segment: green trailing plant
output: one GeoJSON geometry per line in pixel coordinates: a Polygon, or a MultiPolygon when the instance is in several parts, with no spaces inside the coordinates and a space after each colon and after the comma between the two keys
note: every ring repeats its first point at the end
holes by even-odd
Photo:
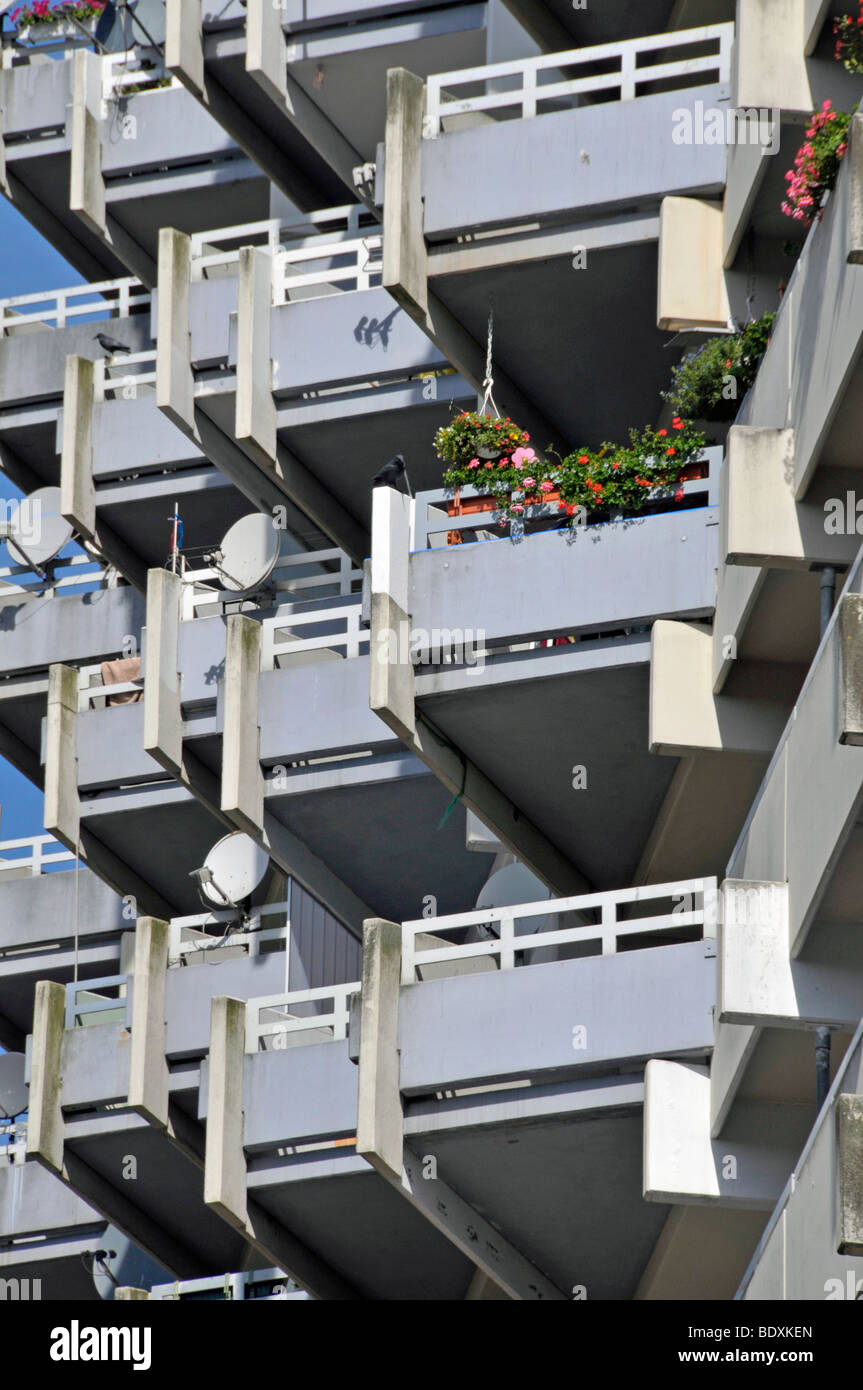
{"type": "Polygon", "coordinates": [[[863,0],[859,2],[859,14],[855,17],[847,13],[835,17],[833,23],[833,33],[836,40],[834,52],[835,59],[841,62],[848,72],[856,75],[863,74],[863,0]]]}
{"type": "Polygon", "coordinates": [[[672,369],[672,385],[663,395],[675,412],[685,419],[718,422],[734,421],[744,394],[752,384],[768,344],[775,316],[771,311],[751,322],[738,332],[709,339],[698,349],[685,355],[679,364],[672,369]]]}
{"type": "Polygon", "coordinates": [[[106,0],[70,0],[52,7],[48,0],[35,0],[31,6],[22,6],[12,12],[9,18],[19,31],[45,24],[59,23],[73,18],[80,21],[101,16],[106,6],[106,0]]]}
{"type": "Polygon", "coordinates": [[[599,450],[579,448],[563,456],[553,451],[543,460],[529,444],[529,437],[509,420],[495,420],[469,413],[439,430],[436,439],[437,454],[448,464],[443,483],[455,489],[468,485],[493,498],[501,526],[522,515],[527,507],[545,502],[555,505],[562,518],[575,525],[588,514],[638,511],[660,491],[673,490],[677,500],[682,499],[682,469],[702,455],[705,444],[704,436],[682,418],[675,416],[669,429],[632,430],[627,445],[604,444],[599,450]]]}
{"type": "Polygon", "coordinates": [[[812,225],[819,210],[824,193],[834,187],[842,160],[848,148],[848,133],[852,113],[833,112],[830,100],[825,100],[820,111],[814,112],[807,127],[804,140],[795,157],[794,168],[786,173],[785,178],[787,184],[786,197],[782,204],[782,212],[807,227],[812,225]]]}

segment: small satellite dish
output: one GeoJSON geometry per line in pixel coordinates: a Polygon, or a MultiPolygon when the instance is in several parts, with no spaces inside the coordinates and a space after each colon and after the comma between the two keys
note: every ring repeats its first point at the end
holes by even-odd
{"type": "Polygon", "coordinates": [[[45,487],[35,491],[23,500],[9,523],[6,541],[9,548],[21,562],[36,571],[40,571],[63,550],[73,536],[73,528],[61,513],[61,493],[58,487],[45,487]]]}
{"type": "Polygon", "coordinates": [[[199,881],[202,894],[214,907],[223,908],[238,904],[248,897],[263,879],[269,867],[269,856],[251,837],[237,830],[222,838],[208,853],[199,881]]]}
{"type": "Polygon", "coordinates": [[[0,1055],[0,1120],[11,1120],[29,1108],[29,1089],[24,1080],[25,1070],[25,1057],[23,1053],[8,1052],[0,1055]]]}
{"type": "Polygon", "coordinates": [[[116,1287],[129,1287],[149,1290],[154,1285],[171,1279],[170,1273],[136,1246],[114,1226],[108,1225],[100,1238],[93,1238],[91,1249],[93,1254],[92,1273],[94,1283],[101,1298],[108,1301],[114,1300],[116,1287]]]}
{"type": "Polygon", "coordinates": [[[240,595],[260,589],[267,583],[279,559],[282,533],[275,527],[271,516],[256,512],[243,517],[232,525],[222,540],[220,548],[214,557],[214,563],[228,591],[240,595]]]}

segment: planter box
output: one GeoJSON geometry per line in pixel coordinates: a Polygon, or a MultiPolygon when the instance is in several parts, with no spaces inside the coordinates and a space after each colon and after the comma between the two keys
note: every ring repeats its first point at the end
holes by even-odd
{"type": "MultiPolygon", "coordinates": [[[[17,32],[18,41],[25,44],[37,44],[83,38],[82,29],[67,19],[55,22],[33,24],[17,32]]],[[[91,16],[78,21],[89,37],[94,36],[101,16],[91,16]]]]}

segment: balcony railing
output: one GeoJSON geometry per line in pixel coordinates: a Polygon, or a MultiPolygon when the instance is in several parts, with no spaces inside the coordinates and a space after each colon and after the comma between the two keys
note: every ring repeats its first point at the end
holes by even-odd
{"type": "Polygon", "coordinates": [[[0,1122],[0,1167],[23,1164],[26,1160],[27,1125],[26,1121],[0,1122]]]}
{"type": "Polygon", "coordinates": [[[404,923],[402,927],[402,984],[407,985],[420,981],[424,967],[449,963],[455,965],[492,957],[500,969],[513,969],[526,952],[571,945],[596,946],[593,954],[614,955],[627,940],[632,950],[638,937],[679,937],[680,930],[698,929],[704,938],[716,935],[717,909],[717,880],[712,878],[638,887],[475,911],[404,923]],[[539,932],[529,924],[540,919],[559,918],[573,913],[596,915],[596,922],[539,932]],[[621,909],[632,911],[636,905],[662,900],[674,900],[674,909],[649,916],[620,916],[621,909]],[[452,933],[471,933],[481,939],[438,946],[426,944],[431,930],[436,938],[452,933]],[[421,936],[426,939],[419,948],[416,941],[421,936]]]}
{"type": "MultiPolygon", "coordinates": [[[[266,585],[281,594],[296,594],[309,601],[321,598],[346,597],[352,595],[362,583],[362,570],[356,567],[346,553],[336,548],[305,552],[281,557],[266,585]],[[324,573],[305,575],[297,572],[308,566],[317,564],[336,567],[324,573]],[[319,595],[318,590],[327,590],[326,595],[319,595]]],[[[184,566],[181,616],[185,622],[198,616],[198,610],[212,607],[213,603],[226,604],[239,602],[237,595],[223,589],[219,571],[214,568],[184,568],[191,558],[185,553],[181,556],[184,566]]]]}
{"type": "Polygon", "coordinates": [[[62,864],[71,867],[76,861],[75,854],[64,848],[50,835],[45,834],[0,841],[0,883],[5,879],[40,876],[48,865],[62,864]]]}
{"type": "Polygon", "coordinates": [[[109,566],[101,566],[97,560],[86,554],[61,557],[51,562],[50,574],[26,583],[18,584],[8,582],[24,575],[33,577],[34,570],[31,566],[17,565],[0,568],[0,606],[6,603],[45,597],[50,593],[63,590],[82,592],[114,587],[118,585],[120,578],[116,570],[109,566]],[[72,571],[61,575],[60,570],[72,571]]]}
{"type": "Polygon", "coordinates": [[[119,1022],[129,1027],[131,1022],[132,982],[127,974],[89,979],[83,982],[70,982],[66,986],[65,1028],[70,1029],[82,1026],[96,1026],[119,1022]]]}
{"type": "Polygon", "coordinates": [[[273,942],[286,943],[289,935],[290,900],[264,905],[252,911],[240,930],[230,930],[236,925],[237,914],[228,910],[205,913],[171,919],[169,933],[169,967],[191,965],[197,955],[201,960],[216,963],[228,952],[232,955],[253,956],[261,953],[261,947],[273,942]],[[223,936],[212,934],[203,929],[208,926],[218,928],[223,923],[225,928],[223,936]],[[275,926],[263,927],[263,919],[272,917],[282,918],[275,926]]]}
{"type": "Polygon", "coordinates": [[[156,349],[149,349],[138,353],[131,353],[122,357],[97,358],[94,363],[94,399],[96,403],[102,403],[110,396],[115,396],[121,392],[127,397],[134,397],[141,386],[154,386],[156,381],[156,349]],[[120,375],[111,374],[118,371],[117,363],[121,360],[124,366],[142,366],[143,370],[136,372],[123,371],[120,375]]]}
{"type": "Polygon", "coordinates": [[[350,1010],[350,997],[361,989],[361,982],[351,982],[276,995],[252,998],[246,1004],[246,1053],[258,1053],[264,1039],[284,1038],[284,1043],[272,1042],[275,1047],[290,1045],[289,1037],[317,1031],[319,1037],[297,1037],[297,1043],[344,1040],[347,1036],[350,1010]],[[322,1012],[303,1012],[329,1004],[329,1009],[322,1012]]]}
{"type": "Polygon", "coordinates": [[[442,124],[447,117],[482,112],[508,112],[507,118],[533,118],[551,103],[578,105],[577,98],[596,96],[626,102],[644,94],[706,84],[729,82],[734,26],[729,23],[668,33],[439,74],[427,78],[424,138],[438,138],[442,124]],[[488,82],[500,83],[502,79],[510,82],[510,90],[497,89],[459,98],[458,89],[488,82]],[[654,56],[679,47],[694,51],[683,57],[654,61],[654,56]],[[579,76],[559,77],[564,72],[583,73],[579,76]],[[611,70],[596,72],[597,65],[611,70]]]}
{"type": "Polygon", "coordinates": [[[22,294],[0,300],[0,336],[10,336],[25,330],[33,331],[34,327],[61,329],[76,319],[93,322],[127,317],[135,310],[150,307],[150,293],[134,276],[47,291],[22,294]]]}
{"type": "Polygon", "coordinates": [[[265,671],[272,670],[303,653],[330,651],[350,660],[369,651],[369,632],[362,627],[362,605],[358,603],[349,607],[323,609],[264,620],[262,624],[263,634],[261,669],[265,671]],[[295,630],[310,626],[327,627],[328,631],[307,637],[300,637],[295,630]]]}

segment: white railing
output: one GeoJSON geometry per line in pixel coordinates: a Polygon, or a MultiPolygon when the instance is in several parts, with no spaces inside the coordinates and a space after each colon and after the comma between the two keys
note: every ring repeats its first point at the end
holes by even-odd
{"type": "Polygon", "coordinates": [[[241,949],[244,955],[258,955],[262,943],[276,941],[288,942],[290,901],[284,901],[263,905],[251,912],[242,929],[228,932],[231,925],[236,923],[237,914],[229,910],[222,910],[171,919],[169,926],[169,966],[174,967],[190,963],[191,958],[197,954],[210,954],[214,960],[221,958],[224,951],[241,949]],[[262,927],[262,918],[275,915],[283,918],[277,926],[262,927]],[[204,927],[224,925],[225,935],[221,937],[205,932],[204,927]]]}
{"type": "Polygon", "coordinates": [[[122,391],[136,393],[139,387],[155,385],[156,379],[156,348],[141,352],[98,358],[94,361],[94,399],[96,403],[103,403],[109,395],[115,395],[122,391]],[[138,372],[124,372],[120,375],[115,375],[121,362],[123,367],[152,364],[146,370],[138,372]]]}
{"type": "Polygon", "coordinates": [[[0,1124],[0,1165],[7,1166],[23,1164],[26,1160],[27,1121],[5,1121],[0,1124]]]}
{"type": "Polygon", "coordinates": [[[0,605],[23,598],[31,599],[44,596],[47,590],[54,591],[84,586],[103,588],[115,587],[119,579],[117,571],[110,567],[101,567],[96,559],[86,554],[60,558],[51,563],[51,576],[49,580],[39,580],[23,584],[7,582],[22,575],[32,576],[35,572],[32,566],[18,565],[0,568],[0,605]],[[54,572],[58,569],[71,569],[72,573],[59,576],[54,572]],[[93,567],[86,573],[78,573],[84,566],[93,567]]]}
{"type": "Polygon", "coordinates": [[[248,1000],[246,1008],[246,1053],[259,1052],[262,1039],[282,1036],[287,1040],[288,1035],[318,1030],[324,1030],[331,1041],[344,1040],[347,1036],[350,1011],[349,998],[362,988],[359,981],[269,996],[263,996],[248,1000]],[[299,1017],[292,1011],[297,1008],[322,1001],[330,1002],[331,1007],[328,1012],[316,1013],[299,1017]]]}
{"type": "Polygon", "coordinates": [[[263,620],[261,670],[268,671],[275,669],[277,658],[297,656],[301,653],[329,650],[341,652],[346,659],[352,659],[367,651],[369,644],[369,632],[361,625],[362,605],[358,603],[349,607],[322,609],[318,611],[292,613],[263,620]],[[333,630],[325,633],[306,637],[299,637],[295,629],[325,624],[333,630]]]}
{"type": "Polygon", "coordinates": [[[15,839],[0,841],[0,882],[5,878],[16,878],[26,876],[39,876],[44,872],[45,866],[61,863],[71,866],[76,862],[76,854],[64,848],[52,835],[44,834],[15,839]]]}
{"type": "Polygon", "coordinates": [[[132,981],[128,975],[123,974],[90,979],[78,982],[71,982],[66,985],[65,1016],[65,1028],[71,1028],[121,1022],[127,1026],[131,1023],[132,981]]]}
{"type": "Polygon", "coordinates": [[[272,255],[278,251],[280,243],[281,221],[277,219],[267,219],[214,229],[191,235],[191,276],[193,281],[207,279],[207,272],[217,267],[224,267],[237,263],[241,248],[253,245],[264,245],[272,255]]]}
{"type": "Polygon", "coordinates": [[[402,927],[402,984],[414,984],[420,977],[417,972],[425,966],[447,962],[456,963],[483,957],[497,957],[500,970],[515,967],[517,956],[526,952],[578,943],[599,943],[603,955],[616,954],[620,938],[673,933],[699,926],[704,937],[715,937],[717,916],[717,881],[713,878],[631,888],[476,911],[404,923],[402,927]],[[558,918],[570,913],[595,913],[600,917],[597,923],[539,932],[523,928],[524,934],[517,934],[517,926],[534,918],[558,918]],[[435,935],[476,928],[488,939],[417,950],[417,937],[435,935]],[[675,908],[657,915],[620,920],[619,909],[658,899],[675,900],[675,908]]]}
{"type": "Polygon", "coordinates": [[[58,329],[66,327],[68,322],[77,318],[90,317],[93,321],[128,317],[133,309],[150,305],[150,292],[134,276],[41,292],[18,295],[0,300],[0,336],[12,335],[24,328],[36,325],[58,329]],[[93,300],[91,296],[102,296],[93,300]]]}
{"type": "Polygon", "coordinates": [[[382,236],[376,235],[317,247],[311,246],[280,251],[273,261],[273,306],[284,305],[290,298],[291,291],[301,289],[305,291],[317,286],[338,290],[365,290],[381,283],[382,265],[382,236]]]}
{"type": "MultiPolygon", "coordinates": [[[[279,593],[301,594],[305,600],[314,601],[318,590],[330,590],[324,597],[329,598],[351,596],[355,591],[354,586],[362,582],[363,574],[346,553],[337,548],[306,552],[281,557],[266,585],[279,593]],[[292,572],[310,565],[334,563],[338,567],[327,573],[292,576],[292,572]]],[[[182,576],[181,615],[183,621],[193,620],[199,609],[211,606],[215,603],[227,604],[240,601],[237,595],[223,588],[223,578],[216,568],[185,569],[182,576]]]]}
{"type": "Polygon", "coordinates": [[[436,138],[440,133],[442,120],[453,115],[516,108],[516,115],[526,119],[538,115],[542,104],[594,93],[618,91],[620,101],[633,100],[646,86],[655,91],[658,83],[679,85],[679,79],[692,77],[692,86],[702,85],[714,73],[716,83],[729,83],[734,24],[726,23],[499,63],[429,76],[426,85],[426,112],[423,129],[424,138],[436,138]],[[501,79],[514,79],[516,84],[511,90],[495,90],[459,99],[453,90],[501,79]],[[709,49],[703,54],[654,63],[644,61],[649,55],[680,47],[709,49]],[[586,75],[543,82],[540,74],[587,68],[586,75]],[[588,71],[594,64],[613,62],[614,70],[600,73],[588,71]]]}

